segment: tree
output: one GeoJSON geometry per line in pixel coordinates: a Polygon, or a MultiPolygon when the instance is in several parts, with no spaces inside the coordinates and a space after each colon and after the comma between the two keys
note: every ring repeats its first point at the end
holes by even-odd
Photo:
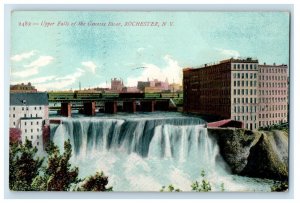
{"type": "Polygon", "coordinates": [[[55,146],[53,142],[50,142],[45,151],[48,153],[48,162],[47,167],[43,167],[43,172],[35,178],[32,186],[34,190],[41,191],[70,191],[70,189],[82,180],[78,178],[79,171],[77,166],[72,168],[69,162],[72,154],[72,147],[69,140],[64,142],[64,153],[61,155],[59,150],[57,146],[55,146]]]}
{"type": "Polygon", "coordinates": [[[37,157],[37,148],[32,146],[32,143],[26,137],[25,144],[15,143],[11,143],[9,150],[9,186],[10,190],[17,191],[31,191],[32,189],[31,185],[33,180],[39,173],[44,160],[37,157]]]}
{"type": "Polygon", "coordinates": [[[108,177],[104,175],[105,174],[101,171],[100,173],[98,172],[93,176],[86,178],[82,185],[78,190],[81,191],[112,191],[112,187],[106,187],[108,183],[108,177]]]}

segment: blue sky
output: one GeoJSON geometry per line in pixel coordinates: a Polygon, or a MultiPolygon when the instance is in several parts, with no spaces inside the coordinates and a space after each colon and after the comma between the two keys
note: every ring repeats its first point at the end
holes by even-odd
{"type": "Polygon", "coordinates": [[[214,62],[231,57],[256,57],[260,63],[276,64],[289,64],[289,13],[285,12],[76,12],[16,11],[12,14],[11,35],[11,56],[10,60],[11,74],[11,83],[31,82],[40,90],[61,90],[78,89],[79,83],[85,88],[110,85],[110,79],[115,77],[123,79],[125,84],[129,86],[134,86],[138,80],[157,79],[180,83],[182,79],[182,67],[196,67],[206,63],[214,62]],[[158,22],[160,26],[125,26],[124,22],[158,22]],[[123,26],[92,26],[87,23],[109,23],[107,22],[121,23],[123,26]],[[68,26],[58,26],[58,21],[70,23],[68,26]],[[43,26],[42,22],[55,23],[49,27],[43,26]],[[31,22],[31,26],[19,26],[26,21],[31,22]],[[86,22],[86,26],[79,26],[79,21],[86,22]],[[168,22],[167,26],[161,26],[162,22],[168,22]],[[170,27],[170,22],[174,23],[170,27]]]}

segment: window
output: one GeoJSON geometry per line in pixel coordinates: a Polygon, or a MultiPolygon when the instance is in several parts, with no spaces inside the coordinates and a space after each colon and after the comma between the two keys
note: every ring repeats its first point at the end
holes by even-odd
{"type": "Polygon", "coordinates": [[[39,142],[37,142],[37,146],[39,146],[39,142]]]}
{"type": "Polygon", "coordinates": [[[24,114],[24,117],[26,117],[26,114],[24,114]]]}
{"type": "Polygon", "coordinates": [[[27,133],[27,129],[25,129],[25,133],[27,133]]]}
{"type": "Polygon", "coordinates": [[[37,121],[36,124],[39,125],[39,121],[37,121]]]}
{"type": "Polygon", "coordinates": [[[38,114],[36,114],[36,117],[38,117],[38,114]]]}
{"type": "Polygon", "coordinates": [[[40,111],[42,108],[43,107],[39,107],[40,111]]]}
{"type": "Polygon", "coordinates": [[[31,122],[31,125],[33,125],[33,122],[31,122]]]}
{"type": "Polygon", "coordinates": [[[24,107],[22,107],[22,112],[24,109],[24,107]]]}
{"type": "Polygon", "coordinates": [[[15,107],[13,107],[13,110],[15,110],[15,107]]]}
{"type": "Polygon", "coordinates": [[[39,132],[39,128],[37,128],[37,132],[39,132]]]}
{"type": "Polygon", "coordinates": [[[13,114],[13,118],[15,118],[15,114],[13,114]]]}
{"type": "Polygon", "coordinates": [[[34,110],[36,110],[36,107],[34,107],[34,110]]]}
{"type": "Polygon", "coordinates": [[[25,125],[27,125],[27,122],[24,122],[25,125]]]}
{"type": "Polygon", "coordinates": [[[28,107],[26,107],[26,110],[28,110],[28,107]]]}
{"type": "Polygon", "coordinates": [[[33,139],[33,135],[31,135],[31,139],[33,139]]]}
{"type": "Polygon", "coordinates": [[[31,133],[33,133],[33,129],[31,129],[31,133]]]}

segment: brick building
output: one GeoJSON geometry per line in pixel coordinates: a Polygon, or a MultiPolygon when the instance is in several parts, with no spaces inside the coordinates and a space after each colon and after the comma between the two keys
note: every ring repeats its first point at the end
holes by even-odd
{"type": "Polygon", "coordinates": [[[269,65],[263,64],[265,65],[259,65],[259,74],[258,81],[259,85],[258,89],[259,93],[259,102],[260,110],[258,116],[259,126],[266,126],[271,125],[282,122],[287,122],[288,112],[288,73],[287,75],[288,70],[286,65],[280,65],[272,64],[274,65],[269,65]]]}
{"type": "Polygon", "coordinates": [[[247,129],[255,129],[264,126],[287,121],[287,65],[275,66],[259,65],[257,60],[250,58],[245,59],[228,59],[215,64],[206,64],[202,67],[198,68],[187,68],[183,70],[184,106],[184,111],[194,113],[205,115],[212,115],[217,116],[221,119],[229,119],[242,121],[247,129]],[[265,77],[268,77],[268,83],[263,82],[265,77]],[[278,97],[275,93],[282,93],[278,97]],[[274,77],[277,71],[278,76],[274,77]],[[269,69],[273,71],[271,74],[269,69]]]}

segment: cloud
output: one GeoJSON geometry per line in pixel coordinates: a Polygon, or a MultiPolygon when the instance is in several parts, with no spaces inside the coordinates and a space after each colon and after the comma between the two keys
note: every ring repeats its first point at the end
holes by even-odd
{"type": "Polygon", "coordinates": [[[35,67],[37,68],[45,66],[52,62],[53,59],[55,59],[51,56],[41,56],[36,60],[27,65],[24,65],[24,67],[31,68],[35,67]]]}
{"type": "Polygon", "coordinates": [[[143,63],[143,67],[145,67],[142,72],[138,77],[128,77],[127,80],[127,86],[136,86],[138,81],[147,81],[149,77],[150,80],[157,79],[162,81],[166,81],[166,77],[168,79],[169,83],[173,83],[173,79],[175,83],[182,83],[182,67],[179,66],[178,62],[169,55],[165,55],[163,58],[166,63],[166,67],[159,67],[155,64],[151,64],[143,63]]]}
{"type": "Polygon", "coordinates": [[[77,81],[77,79],[81,77],[85,72],[83,69],[79,68],[77,68],[75,72],[71,74],[62,77],[58,77],[52,80],[53,82],[41,84],[37,84],[36,87],[37,89],[41,91],[52,90],[59,90],[64,89],[73,84],[77,81]]]}
{"type": "Polygon", "coordinates": [[[10,59],[13,61],[14,61],[18,62],[23,60],[24,59],[31,58],[29,57],[33,56],[38,52],[35,50],[33,50],[29,52],[26,52],[12,56],[10,59]]]}
{"type": "Polygon", "coordinates": [[[90,61],[87,61],[80,63],[89,71],[95,74],[96,73],[96,69],[97,67],[94,62],[90,61]]]}
{"type": "Polygon", "coordinates": [[[51,80],[55,79],[56,76],[55,75],[51,75],[51,76],[38,77],[38,78],[29,79],[17,81],[13,81],[10,83],[15,84],[26,83],[31,82],[33,84],[37,84],[44,83],[49,81],[53,81],[51,80]]]}
{"type": "Polygon", "coordinates": [[[26,69],[20,71],[16,71],[12,72],[12,76],[23,78],[29,77],[30,76],[37,75],[39,72],[39,68],[47,65],[53,61],[55,59],[51,56],[40,56],[37,60],[33,61],[29,64],[24,66],[26,69]]]}
{"type": "Polygon", "coordinates": [[[234,50],[223,49],[219,48],[215,48],[215,50],[216,50],[223,56],[221,57],[228,58],[232,58],[230,57],[236,58],[240,57],[240,53],[238,51],[234,50]]]}
{"type": "Polygon", "coordinates": [[[30,76],[35,75],[39,73],[38,68],[34,67],[35,68],[32,68],[20,71],[14,72],[12,72],[12,76],[23,78],[29,77],[30,76]]]}

